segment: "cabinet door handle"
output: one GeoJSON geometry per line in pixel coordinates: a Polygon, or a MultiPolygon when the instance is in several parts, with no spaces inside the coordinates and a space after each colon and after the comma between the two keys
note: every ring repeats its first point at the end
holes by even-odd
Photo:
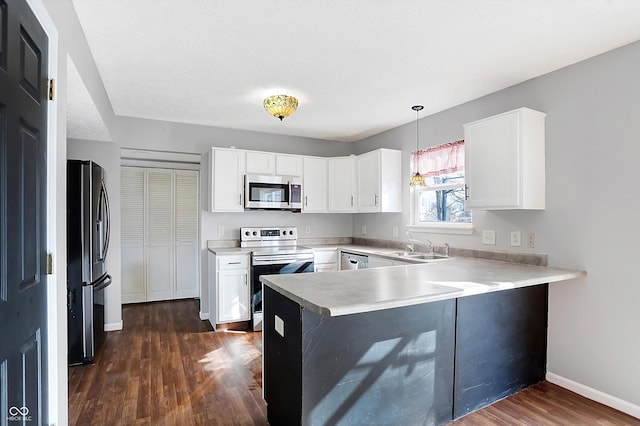
{"type": "Polygon", "coordinates": [[[378,196],[376,193],[374,196],[374,205],[377,206],[378,204],[378,196]]]}
{"type": "Polygon", "coordinates": [[[242,193],[240,193],[239,196],[239,205],[242,205],[242,193]]]}
{"type": "Polygon", "coordinates": [[[468,185],[465,184],[465,200],[468,200],[469,196],[468,193],[468,189],[469,189],[468,185]]]}
{"type": "Polygon", "coordinates": [[[351,196],[351,204],[352,208],[354,204],[354,198],[355,197],[351,196]]]}
{"type": "Polygon", "coordinates": [[[305,196],[305,207],[308,206],[308,196],[305,196]]]}
{"type": "Polygon", "coordinates": [[[228,262],[228,265],[238,265],[242,263],[238,261],[239,262],[228,262]]]}

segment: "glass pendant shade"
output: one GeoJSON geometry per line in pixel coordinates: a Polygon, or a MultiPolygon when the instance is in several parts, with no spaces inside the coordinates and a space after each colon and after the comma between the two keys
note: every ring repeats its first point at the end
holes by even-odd
{"type": "Polygon", "coordinates": [[[267,112],[282,121],[284,118],[289,116],[295,112],[298,106],[298,100],[294,97],[286,95],[273,95],[275,96],[270,96],[264,99],[263,104],[264,107],[267,112]]]}
{"type": "Polygon", "coordinates": [[[413,187],[424,187],[425,185],[425,180],[423,176],[418,172],[417,172],[411,177],[410,182],[410,186],[413,187]]]}

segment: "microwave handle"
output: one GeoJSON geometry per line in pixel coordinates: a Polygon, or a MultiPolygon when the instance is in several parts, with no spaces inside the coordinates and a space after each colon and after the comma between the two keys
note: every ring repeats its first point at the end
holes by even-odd
{"type": "Polygon", "coordinates": [[[292,193],[292,184],[290,180],[288,182],[288,200],[288,204],[291,205],[292,193]]]}

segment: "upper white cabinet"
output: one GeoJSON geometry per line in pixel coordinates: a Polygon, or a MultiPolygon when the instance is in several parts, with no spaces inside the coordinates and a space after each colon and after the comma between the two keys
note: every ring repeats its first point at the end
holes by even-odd
{"type": "Polygon", "coordinates": [[[218,148],[213,148],[209,154],[209,211],[244,211],[243,188],[244,176],[246,172],[245,165],[245,151],[232,149],[218,148]]]}
{"type": "Polygon", "coordinates": [[[330,212],[351,213],[357,212],[356,181],[356,156],[350,156],[348,157],[334,157],[328,159],[328,209],[330,212]]]}
{"type": "Polygon", "coordinates": [[[303,170],[303,157],[298,155],[276,154],[276,175],[297,176],[302,176],[303,170]]]}
{"type": "Polygon", "coordinates": [[[312,213],[327,212],[327,197],[328,159],[319,157],[303,157],[303,201],[302,212],[312,213]]]}
{"type": "Polygon", "coordinates": [[[253,174],[279,175],[294,176],[302,176],[302,156],[285,154],[278,154],[266,152],[254,151],[246,151],[246,173],[253,174]]]}
{"type": "Polygon", "coordinates": [[[344,213],[369,212],[402,212],[401,161],[401,151],[389,149],[380,149],[356,156],[326,158],[215,147],[204,155],[203,173],[208,168],[209,197],[206,209],[213,212],[225,212],[244,211],[244,175],[251,174],[301,176],[303,181],[303,212],[312,213],[337,212],[344,213]]]}
{"type": "Polygon", "coordinates": [[[276,165],[276,155],[272,153],[253,151],[246,151],[246,173],[253,174],[263,174],[272,175],[275,173],[276,165]]]}
{"type": "Polygon", "coordinates": [[[388,149],[379,149],[357,156],[358,184],[358,212],[402,212],[401,186],[402,168],[401,151],[388,149]]]}
{"type": "Polygon", "coordinates": [[[465,178],[467,186],[467,200],[464,206],[469,209],[498,210],[507,209],[545,209],[545,113],[525,108],[520,108],[515,110],[464,125],[465,153],[465,178]]]}

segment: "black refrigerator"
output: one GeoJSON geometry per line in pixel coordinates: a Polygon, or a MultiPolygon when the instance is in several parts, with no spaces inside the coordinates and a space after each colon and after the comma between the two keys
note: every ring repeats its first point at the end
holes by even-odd
{"type": "Polygon", "coordinates": [[[106,268],[106,257],[109,245],[109,202],[104,180],[105,170],[93,161],[69,160],[67,164],[67,303],[68,311],[68,360],[70,365],[91,363],[105,336],[104,325],[104,289],[113,281],[106,268]]]}

